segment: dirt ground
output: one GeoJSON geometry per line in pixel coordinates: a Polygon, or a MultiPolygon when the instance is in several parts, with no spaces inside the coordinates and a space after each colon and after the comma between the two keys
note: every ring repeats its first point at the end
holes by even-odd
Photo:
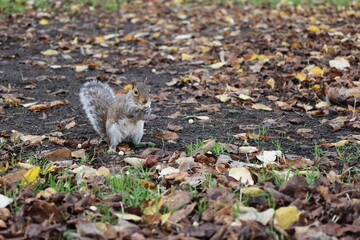
{"type": "MultiPolygon", "coordinates": [[[[79,102],[79,91],[83,84],[94,79],[106,82],[118,93],[134,78],[141,82],[147,77],[151,89],[152,117],[146,122],[143,140],[155,143],[156,158],[162,165],[176,152],[187,152],[190,144],[200,140],[215,139],[219,143],[228,144],[225,152],[234,161],[252,163],[259,163],[255,156],[265,151],[280,150],[285,154],[285,159],[310,160],[320,173],[315,186],[305,182],[305,176],[295,176],[293,189],[273,184],[273,179],[256,183],[266,190],[283,191],[276,200],[277,207],[292,204],[300,208],[311,223],[317,222],[316,230],[320,229],[323,222],[329,236],[357,237],[360,232],[354,219],[358,219],[358,203],[346,202],[353,215],[344,216],[343,206],[338,201],[339,195],[344,202],[360,198],[356,187],[359,182],[360,130],[358,100],[360,89],[359,27],[360,15],[356,10],[339,10],[334,8],[286,7],[277,9],[237,6],[230,4],[178,4],[174,1],[145,1],[139,5],[125,4],[122,9],[115,11],[96,10],[91,6],[81,9],[76,6],[60,12],[46,12],[30,10],[21,14],[4,17],[0,24],[0,135],[1,139],[0,160],[9,163],[15,157],[17,161],[64,147],[74,151],[83,148],[90,157],[97,150],[93,167],[124,165],[123,158],[131,156],[141,156],[145,148],[118,146],[126,152],[124,156],[103,153],[108,147],[93,130],[79,102]],[[330,231],[333,222],[326,213],[331,202],[335,217],[339,217],[338,229],[343,229],[335,234],[330,231]],[[38,142],[12,140],[19,133],[23,136],[46,136],[38,142]],[[339,178],[348,180],[352,184],[330,181],[330,169],[339,178]],[[250,154],[240,153],[241,146],[251,146],[259,148],[250,154]],[[299,177],[304,184],[304,191],[300,193],[295,187],[299,177]],[[175,132],[176,137],[164,137],[167,132],[175,132]],[[327,198],[323,185],[332,197],[327,198]],[[308,201],[308,192],[311,192],[312,202],[308,201]]],[[[206,163],[197,163],[204,166],[188,170],[186,174],[197,174],[205,169],[218,173],[220,185],[232,189],[234,180],[228,176],[229,164],[220,167],[206,163]]],[[[186,234],[208,240],[214,233],[191,233],[192,223],[184,216],[186,234]]],[[[204,229],[222,226],[231,229],[225,220],[202,220],[204,229]]],[[[153,234],[156,238],[177,233],[177,224],[153,234]]],[[[261,225],[262,231],[251,225],[252,239],[268,239],[261,235],[269,225],[261,225]]],[[[260,204],[255,197],[251,204],[262,211],[270,207],[265,197],[260,204]]],[[[211,199],[219,190],[209,189],[200,191],[211,199]]],[[[163,179],[155,182],[166,187],[173,186],[174,182],[163,179]]],[[[148,222],[140,228],[148,230],[144,236],[151,236],[153,229],[148,222]]],[[[14,234],[15,230],[5,230],[4,236],[23,236],[24,232],[14,234]]],[[[245,230],[245,225],[237,232],[223,231],[228,238],[245,230]]],[[[294,236],[294,227],[286,233],[277,230],[280,235],[294,236]]],[[[307,226],[307,222],[301,218],[298,225],[307,226]]],[[[288,169],[288,165],[281,163],[279,170],[288,169]]],[[[69,219],[80,216],[69,212],[69,219]]],[[[65,227],[75,228],[72,222],[65,227]]],[[[14,216],[10,222],[15,226],[14,216]]],[[[231,215],[231,208],[226,214],[231,215]]],[[[195,202],[202,198],[196,197],[195,202]]]]}

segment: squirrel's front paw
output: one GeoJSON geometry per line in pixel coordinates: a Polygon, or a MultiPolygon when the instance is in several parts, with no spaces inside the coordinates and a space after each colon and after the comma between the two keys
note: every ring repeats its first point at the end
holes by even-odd
{"type": "Polygon", "coordinates": [[[144,106],[146,107],[143,107],[142,111],[146,114],[149,114],[151,110],[149,106],[144,106]]]}

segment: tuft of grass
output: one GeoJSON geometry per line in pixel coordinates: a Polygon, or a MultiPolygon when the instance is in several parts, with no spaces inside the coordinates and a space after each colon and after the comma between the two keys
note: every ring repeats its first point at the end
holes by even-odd
{"type": "Polygon", "coordinates": [[[108,179],[108,183],[110,187],[110,191],[113,193],[117,193],[121,194],[122,198],[122,202],[129,206],[138,206],[143,203],[147,199],[157,199],[161,194],[161,189],[159,188],[152,190],[143,186],[140,182],[141,179],[149,179],[151,174],[148,170],[144,169],[128,168],[128,171],[121,171],[118,175],[112,176],[108,179]]]}
{"type": "Polygon", "coordinates": [[[191,156],[194,150],[195,150],[203,146],[204,145],[204,141],[199,139],[195,139],[197,140],[193,143],[192,143],[185,145],[187,149],[188,155],[190,155],[191,156]]]}

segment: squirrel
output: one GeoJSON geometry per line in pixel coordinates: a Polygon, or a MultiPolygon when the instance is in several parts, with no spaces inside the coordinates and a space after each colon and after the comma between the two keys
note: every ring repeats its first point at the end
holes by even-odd
{"type": "Polygon", "coordinates": [[[132,142],[136,144],[140,143],[144,132],[144,120],[148,119],[151,111],[151,103],[149,95],[149,87],[147,83],[147,79],[145,79],[144,83],[138,83],[135,79],[131,81],[132,89],[125,94],[119,94],[115,96],[111,87],[106,83],[95,80],[93,80],[84,84],[80,91],[80,99],[87,116],[96,132],[110,145],[109,152],[114,153],[118,144],[122,142],[132,142]]]}

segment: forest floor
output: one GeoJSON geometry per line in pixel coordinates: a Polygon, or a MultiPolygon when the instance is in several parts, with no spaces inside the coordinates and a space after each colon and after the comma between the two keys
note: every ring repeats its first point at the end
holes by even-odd
{"type": "Polygon", "coordinates": [[[54,11],[42,11],[30,8],[25,12],[2,17],[0,27],[0,239],[280,239],[360,239],[360,165],[360,122],[358,100],[360,93],[360,7],[336,8],[328,5],[267,8],[216,3],[202,4],[154,0],[121,5],[120,10],[104,11],[87,5],[54,6],[54,11]],[[154,146],[146,148],[121,144],[117,147],[120,154],[107,154],[107,143],[101,140],[88,122],[79,100],[79,90],[84,83],[95,79],[109,83],[116,93],[123,94],[133,78],[140,82],[147,78],[151,87],[152,117],[146,122],[143,141],[152,141],[154,146]]]}

